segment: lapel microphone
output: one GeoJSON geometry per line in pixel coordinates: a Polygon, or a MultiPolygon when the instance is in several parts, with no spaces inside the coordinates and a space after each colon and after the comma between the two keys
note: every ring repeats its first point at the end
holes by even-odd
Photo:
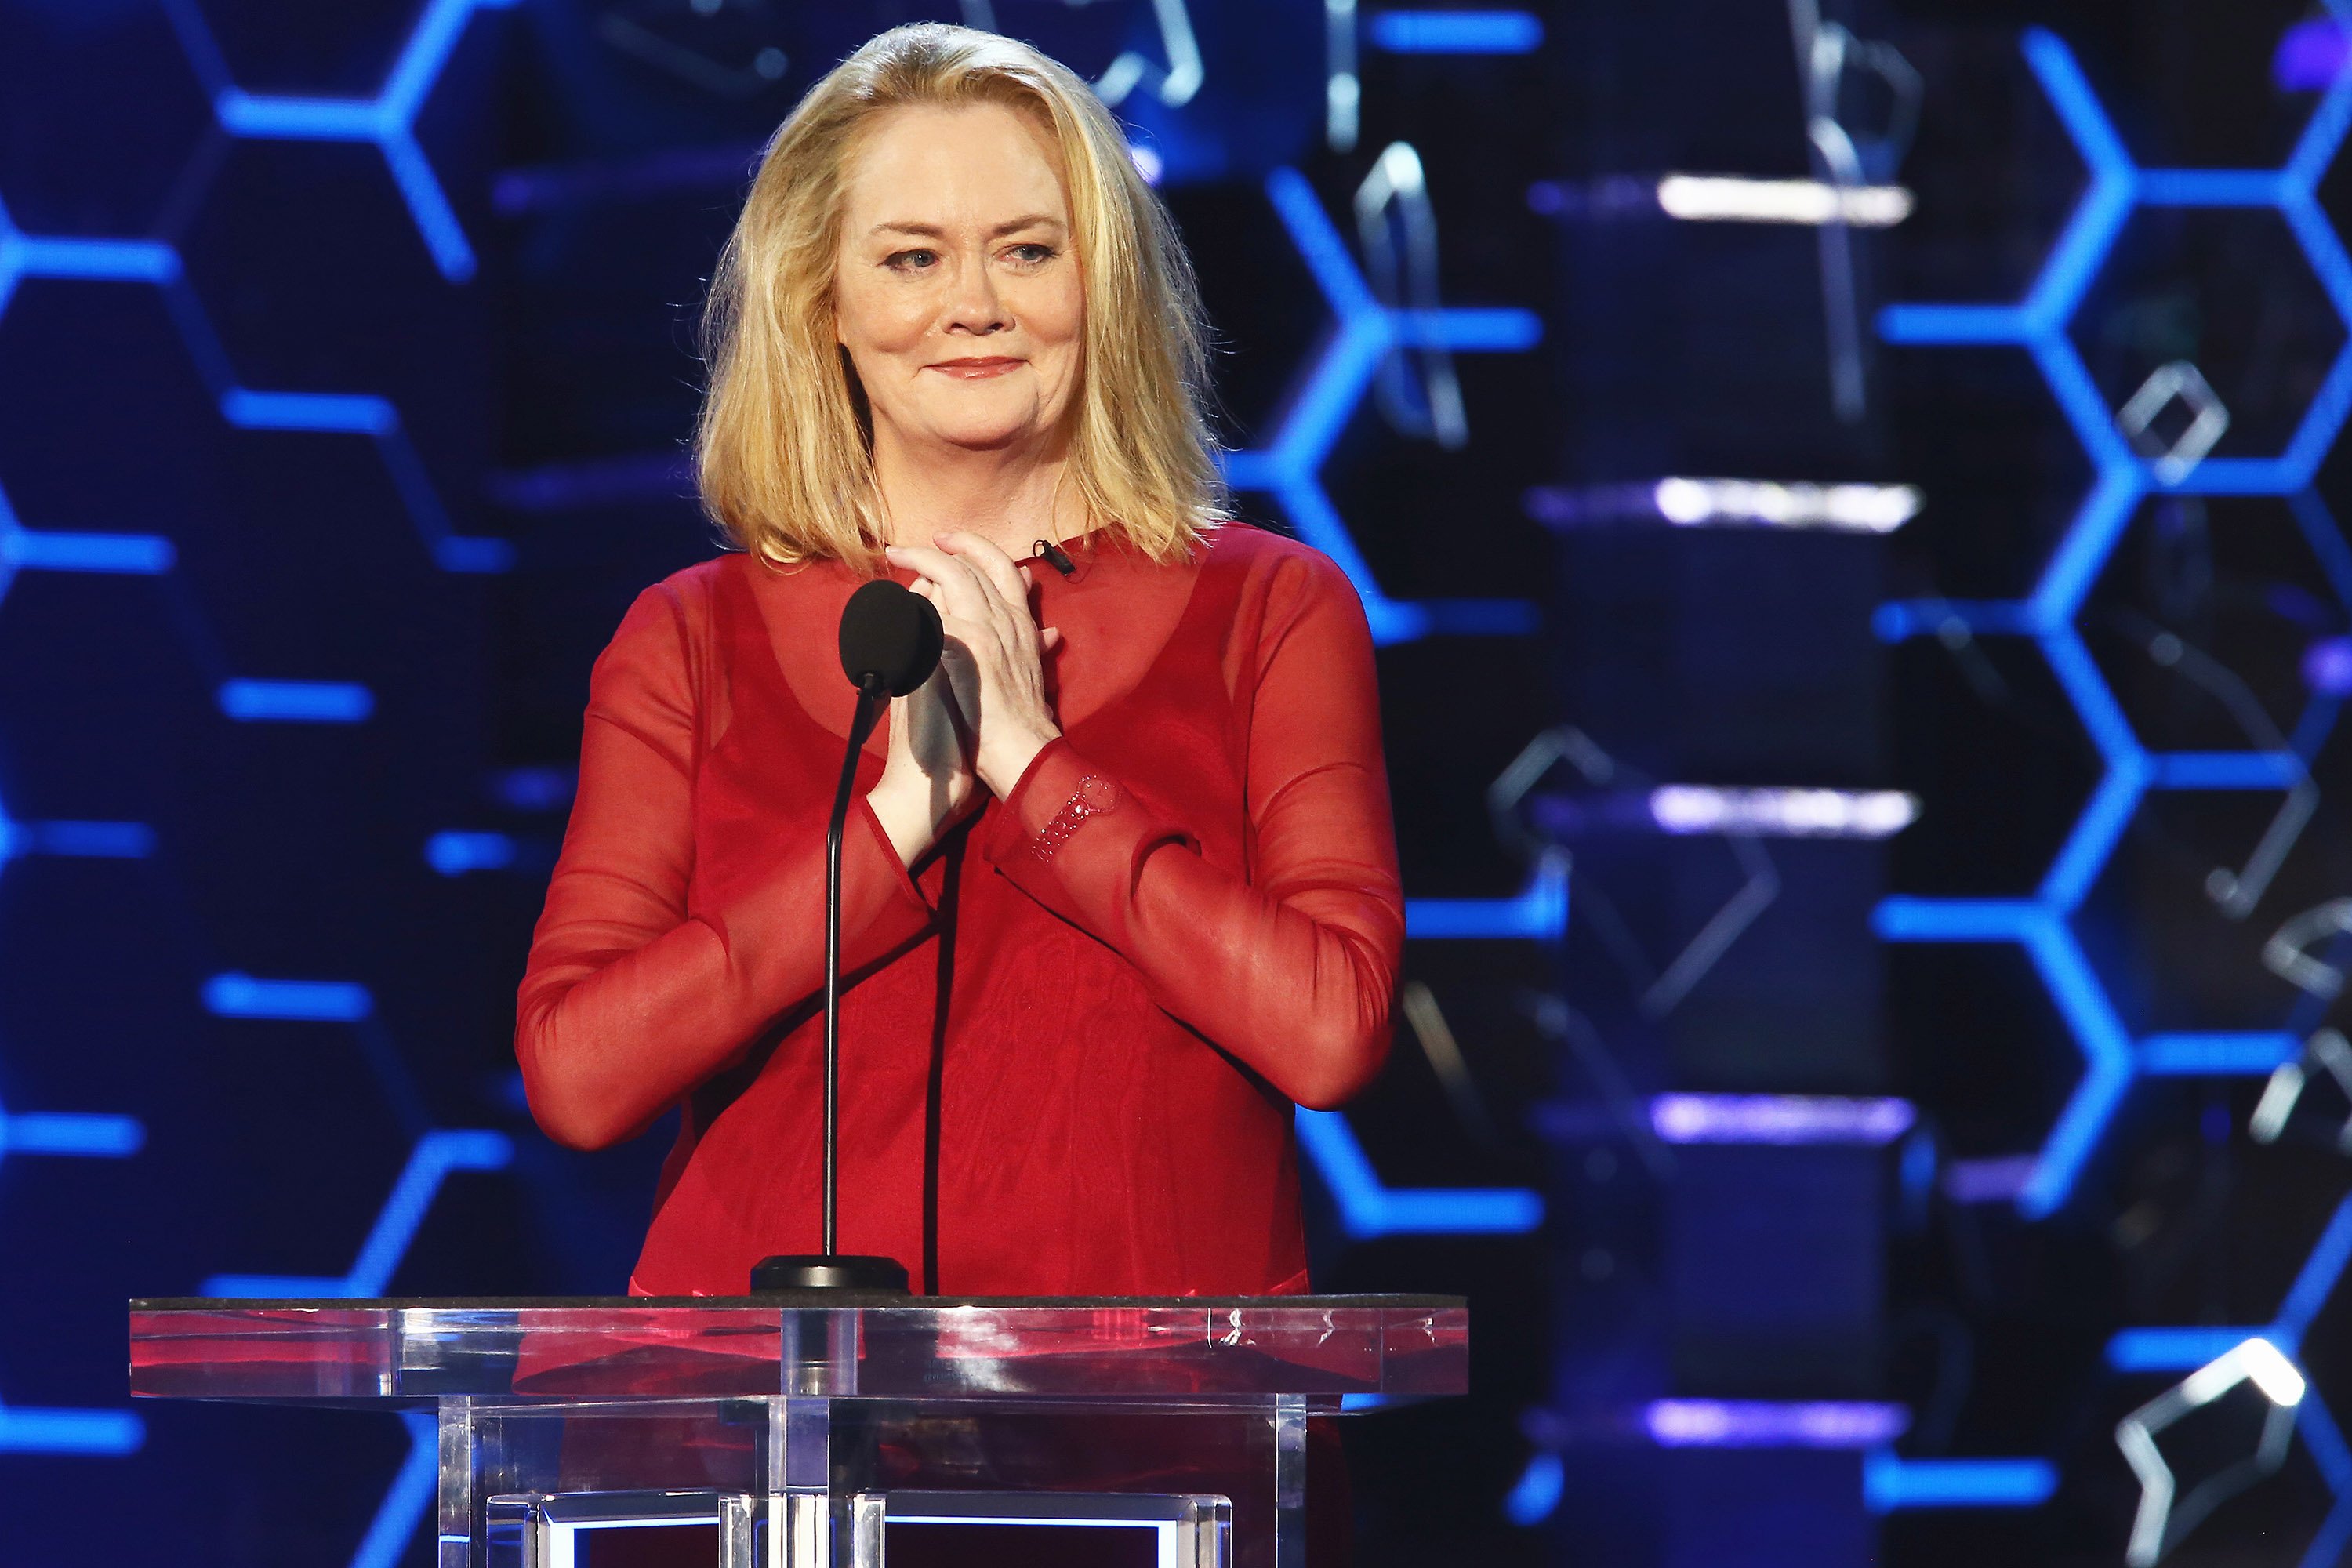
{"type": "Polygon", "coordinates": [[[1041,538],[1033,542],[1034,553],[1047,562],[1056,572],[1066,579],[1074,575],[1076,568],[1073,560],[1052,541],[1041,538]]]}

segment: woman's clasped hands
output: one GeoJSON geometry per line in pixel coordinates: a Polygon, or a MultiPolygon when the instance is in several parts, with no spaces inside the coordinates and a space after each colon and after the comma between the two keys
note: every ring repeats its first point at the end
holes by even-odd
{"type": "Polygon", "coordinates": [[[885,552],[891,564],[917,574],[911,588],[939,609],[946,639],[940,669],[922,689],[892,703],[886,771],[867,799],[904,863],[911,868],[948,827],[977,805],[979,786],[1003,798],[1014,788],[1040,750],[1061,733],[1045,692],[1043,656],[1060,642],[1057,628],[1039,626],[1028,605],[1032,576],[1000,547],[975,534],[959,531],[938,535],[932,546],[898,545],[885,552]]]}

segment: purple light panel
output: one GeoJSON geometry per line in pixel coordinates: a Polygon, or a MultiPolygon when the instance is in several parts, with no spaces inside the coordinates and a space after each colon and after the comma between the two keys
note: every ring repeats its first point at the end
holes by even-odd
{"type": "Polygon", "coordinates": [[[1915,1121],[1914,1107],[1900,1099],[1672,1093],[1656,1097],[1649,1105],[1653,1128],[1663,1142],[1677,1144],[1886,1144],[1908,1131],[1915,1121]]]}
{"type": "Polygon", "coordinates": [[[1643,1424],[1652,1440],[1664,1447],[1785,1447],[1868,1449],[1890,1444],[1908,1427],[1909,1413],[1902,1405],[1865,1402],[1780,1402],[1670,1399],[1652,1402],[1643,1411],[1643,1424]]]}

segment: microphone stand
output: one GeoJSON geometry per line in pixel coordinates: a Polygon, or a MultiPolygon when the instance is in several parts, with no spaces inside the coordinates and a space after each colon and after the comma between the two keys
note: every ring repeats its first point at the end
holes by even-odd
{"type": "Polygon", "coordinates": [[[840,1255],[837,1250],[838,1045],[840,989],[841,861],[845,825],[862,748],[888,705],[889,692],[880,674],[868,673],[860,679],[857,701],[826,831],[825,850],[826,895],[824,991],[824,1127],[822,1253],[816,1256],[789,1255],[763,1258],[752,1270],[751,1289],[755,1294],[791,1289],[842,1289],[906,1293],[909,1285],[907,1269],[892,1258],[840,1255]]]}

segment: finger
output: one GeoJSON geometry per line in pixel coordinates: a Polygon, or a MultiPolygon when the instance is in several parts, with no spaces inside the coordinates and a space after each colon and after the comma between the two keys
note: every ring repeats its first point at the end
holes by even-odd
{"type": "Polygon", "coordinates": [[[1045,651],[1052,651],[1062,643],[1062,634],[1060,628],[1054,626],[1048,626],[1042,629],[1040,636],[1040,647],[1045,651]]]}
{"type": "Polygon", "coordinates": [[[935,542],[945,552],[971,563],[985,579],[991,582],[1010,603],[1026,604],[1023,573],[1002,548],[978,534],[957,531],[936,536],[935,542]]]}
{"type": "Polygon", "coordinates": [[[886,557],[891,563],[915,572],[919,581],[931,583],[940,592],[933,601],[944,612],[953,606],[964,614],[979,614],[983,608],[992,588],[974,567],[938,549],[919,545],[907,546],[886,546],[886,557]]]}

